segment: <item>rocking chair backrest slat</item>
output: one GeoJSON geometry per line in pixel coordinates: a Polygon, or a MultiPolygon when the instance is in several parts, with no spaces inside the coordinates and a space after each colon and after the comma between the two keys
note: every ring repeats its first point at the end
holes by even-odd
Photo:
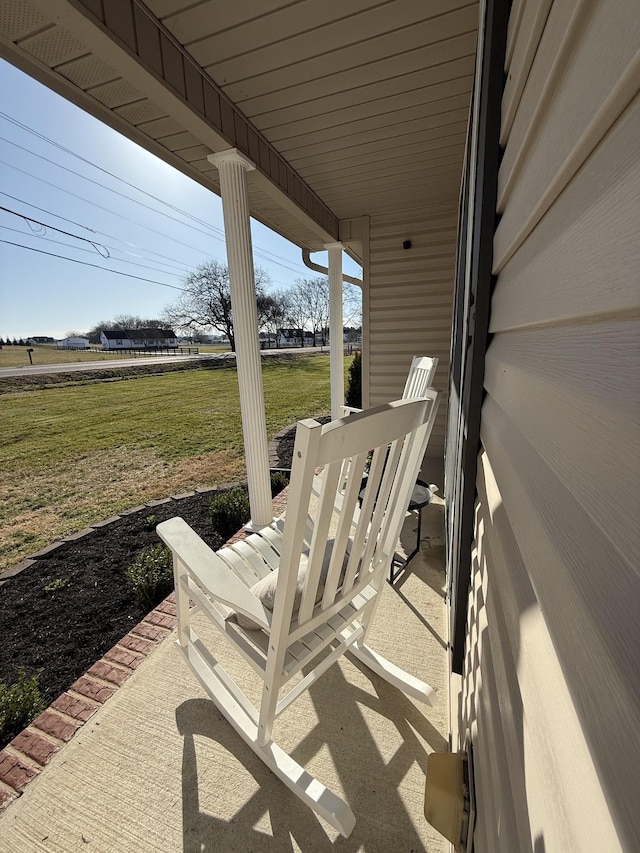
{"type": "Polygon", "coordinates": [[[435,357],[417,356],[413,358],[402,395],[402,399],[407,399],[425,396],[425,392],[432,386],[439,359],[435,357]]]}
{"type": "MultiPolygon", "coordinates": [[[[354,532],[350,555],[345,576],[345,589],[350,590],[353,585],[356,575],[361,565],[366,565],[366,550],[367,540],[371,541],[371,536],[368,537],[369,529],[368,524],[357,525],[354,532]]],[[[370,465],[367,481],[368,487],[362,497],[360,515],[368,519],[372,517],[376,501],[377,484],[379,484],[384,468],[385,454],[374,453],[370,465]]]]}
{"type": "Polygon", "coordinates": [[[365,550],[362,559],[362,566],[366,567],[370,566],[374,567],[378,564],[375,556],[379,541],[379,535],[385,515],[395,473],[397,472],[402,450],[402,443],[398,439],[387,447],[383,446],[376,449],[372,463],[370,475],[368,479],[365,494],[365,498],[371,495],[374,503],[367,538],[365,550]]]}
{"type": "Polygon", "coordinates": [[[353,522],[356,512],[360,490],[368,453],[363,453],[351,459],[351,468],[352,476],[347,479],[346,486],[341,494],[341,509],[338,519],[333,548],[321,606],[326,607],[334,600],[338,586],[342,586],[343,595],[351,589],[355,575],[355,569],[347,581],[345,563],[345,555],[349,555],[349,562],[352,556],[349,552],[349,541],[352,536],[353,528],[353,522]]]}
{"type": "MultiPolygon", "coordinates": [[[[435,357],[419,356],[415,356],[412,360],[407,377],[401,399],[411,399],[424,397],[428,388],[432,387],[439,359],[435,357]]],[[[362,410],[351,406],[343,406],[342,410],[345,416],[362,410]]]]}
{"type": "Polygon", "coordinates": [[[325,559],[325,554],[334,512],[334,498],[338,485],[342,466],[341,462],[334,462],[327,466],[323,474],[321,490],[318,501],[318,510],[315,522],[312,540],[310,546],[308,567],[299,612],[299,621],[307,621],[316,605],[317,596],[325,559]]]}

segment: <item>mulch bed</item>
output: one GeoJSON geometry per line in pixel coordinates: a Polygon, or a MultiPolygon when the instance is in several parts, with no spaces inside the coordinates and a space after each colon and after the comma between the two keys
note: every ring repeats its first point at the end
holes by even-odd
{"type": "Polygon", "coordinates": [[[40,671],[39,684],[45,702],[49,703],[59,695],[144,617],[148,609],[138,604],[126,576],[126,570],[143,547],[160,543],[154,528],[157,523],[179,514],[213,547],[219,546],[208,511],[213,491],[145,509],[121,518],[74,541],[64,543],[0,586],[0,681],[10,685],[16,681],[21,669],[28,675],[40,671]],[[68,580],[68,585],[56,591],[47,591],[46,586],[59,579],[68,580]]]}

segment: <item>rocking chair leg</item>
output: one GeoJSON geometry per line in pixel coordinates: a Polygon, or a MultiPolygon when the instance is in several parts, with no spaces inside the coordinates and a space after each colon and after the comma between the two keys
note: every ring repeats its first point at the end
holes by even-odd
{"type": "Polygon", "coordinates": [[[408,673],[385,658],[363,643],[355,642],[349,650],[363,663],[370,669],[389,683],[398,688],[406,694],[428,705],[432,706],[436,692],[431,686],[408,673]]]}
{"type": "Polygon", "coordinates": [[[355,825],[355,817],[348,804],[310,774],[274,742],[270,741],[264,746],[259,746],[257,716],[250,712],[244,695],[239,690],[237,696],[233,683],[221,666],[200,642],[196,641],[180,649],[204,688],[227,720],[255,753],[282,782],[308,806],[345,837],[349,836],[355,825]]]}

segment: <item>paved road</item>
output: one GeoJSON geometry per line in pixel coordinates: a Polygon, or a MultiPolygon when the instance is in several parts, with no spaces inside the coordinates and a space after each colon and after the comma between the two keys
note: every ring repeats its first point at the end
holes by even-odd
{"type": "MultiPolygon", "coordinates": [[[[234,353],[211,353],[196,355],[147,356],[141,356],[134,358],[57,364],[37,365],[27,365],[19,367],[0,368],[0,378],[4,378],[39,375],[57,373],[83,372],[137,366],[148,364],[163,364],[188,361],[236,359],[234,353]]],[[[329,353],[328,347],[307,347],[301,348],[272,349],[263,351],[262,355],[269,356],[282,354],[305,355],[312,353],[329,353]]]]}

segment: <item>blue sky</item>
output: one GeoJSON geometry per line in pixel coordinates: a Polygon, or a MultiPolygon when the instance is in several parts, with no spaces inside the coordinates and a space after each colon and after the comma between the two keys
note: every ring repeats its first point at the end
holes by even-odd
{"type": "MultiPolygon", "coordinates": [[[[0,207],[0,238],[0,258],[0,337],[23,338],[34,335],[62,337],[70,331],[85,331],[96,323],[123,314],[155,317],[176,297],[184,274],[209,258],[226,262],[221,204],[218,197],[4,61],[0,60],[0,207]]],[[[302,264],[300,249],[256,222],[252,223],[254,262],[269,273],[274,287],[288,287],[298,278],[316,275],[302,264]]],[[[345,257],[345,271],[359,276],[358,267],[345,257]]],[[[326,265],[326,256],[320,254],[313,259],[326,265]]]]}

